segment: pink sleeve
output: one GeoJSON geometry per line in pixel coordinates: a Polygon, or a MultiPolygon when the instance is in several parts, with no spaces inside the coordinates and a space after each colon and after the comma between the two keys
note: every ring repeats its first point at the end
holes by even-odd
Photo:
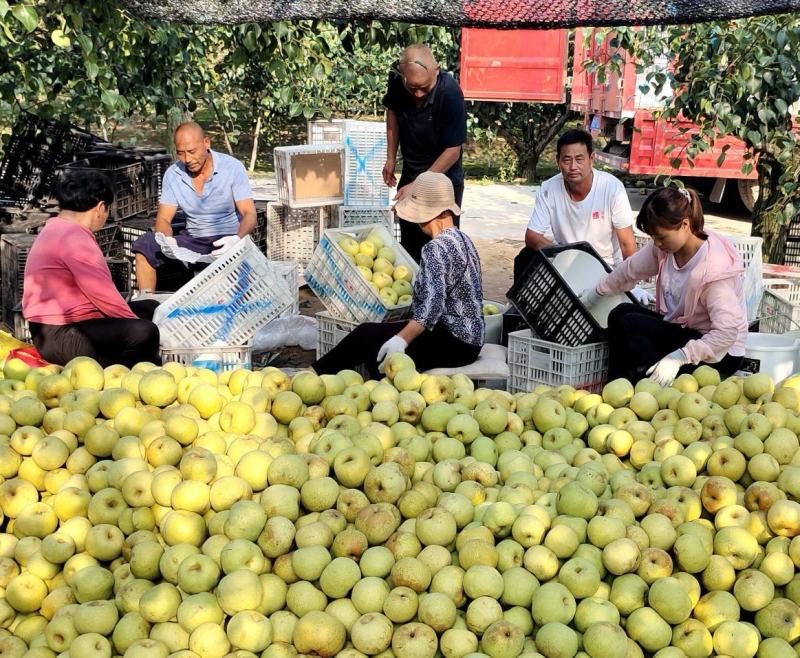
{"type": "Polygon", "coordinates": [[[89,248],[78,250],[69,250],[68,254],[62,256],[65,263],[72,273],[78,286],[87,298],[92,301],[103,315],[110,318],[119,318],[138,319],[115,287],[107,264],[101,252],[95,243],[89,248]]]}
{"type": "Polygon", "coordinates": [[[739,335],[740,325],[744,322],[741,309],[742,302],[737,291],[737,282],[735,278],[727,278],[707,284],[701,294],[701,298],[707,310],[711,327],[709,331],[699,339],[689,341],[683,348],[684,352],[691,363],[709,362],[714,363],[722,359],[736,342],[739,335]]]}
{"type": "Polygon", "coordinates": [[[647,245],[615,267],[613,271],[601,279],[597,286],[597,292],[603,295],[617,293],[630,290],[640,281],[648,279],[658,273],[658,256],[654,245],[651,240],[647,245]]]}

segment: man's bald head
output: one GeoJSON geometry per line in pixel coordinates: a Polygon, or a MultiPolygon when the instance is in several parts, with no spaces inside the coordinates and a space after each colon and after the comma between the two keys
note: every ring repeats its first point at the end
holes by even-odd
{"type": "Polygon", "coordinates": [[[414,44],[405,49],[399,62],[399,71],[403,78],[403,83],[408,93],[412,95],[417,103],[421,103],[432,91],[436,84],[439,71],[439,65],[430,49],[423,44],[414,44]]]}
{"type": "Polygon", "coordinates": [[[180,124],[176,129],[174,134],[176,140],[179,135],[191,135],[191,136],[202,140],[206,137],[204,129],[197,123],[193,121],[188,121],[180,124]]]}
{"type": "Polygon", "coordinates": [[[436,60],[432,52],[429,47],[423,44],[413,44],[404,50],[400,60],[401,66],[418,66],[422,65],[430,70],[437,66],[436,60]]]}

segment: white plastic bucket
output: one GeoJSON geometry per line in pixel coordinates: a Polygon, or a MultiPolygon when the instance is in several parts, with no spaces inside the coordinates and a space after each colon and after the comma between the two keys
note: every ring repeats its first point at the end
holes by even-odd
{"type": "Polygon", "coordinates": [[[507,309],[507,305],[497,301],[483,299],[483,305],[492,304],[498,308],[499,313],[494,315],[484,315],[485,329],[485,344],[501,344],[503,321],[503,314],[507,309]]]}
{"type": "Polygon", "coordinates": [[[783,334],[753,333],[748,334],[745,350],[745,356],[757,363],[757,371],[769,374],[775,382],[780,382],[800,370],[800,332],[795,331],[783,334]]]}

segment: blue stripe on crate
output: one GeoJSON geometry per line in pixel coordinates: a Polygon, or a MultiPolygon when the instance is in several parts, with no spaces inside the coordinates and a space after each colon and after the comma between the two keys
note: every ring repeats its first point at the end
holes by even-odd
{"type": "Polygon", "coordinates": [[[244,261],[239,272],[237,286],[238,291],[234,295],[231,301],[225,304],[216,304],[198,308],[176,308],[167,315],[168,319],[173,319],[205,315],[211,315],[224,314],[224,322],[214,337],[218,340],[227,340],[233,328],[233,323],[237,313],[255,310],[266,310],[273,306],[272,301],[261,301],[245,302],[244,297],[249,291],[251,287],[249,276],[252,270],[251,265],[244,261]]]}
{"type": "Polygon", "coordinates": [[[353,144],[350,136],[345,137],[345,146],[348,152],[352,154],[356,160],[356,171],[352,173],[349,179],[345,184],[344,197],[345,205],[349,204],[352,188],[356,185],[358,175],[363,172],[368,178],[371,183],[375,184],[367,169],[368,160],[374,156],[378,149],[386,145],[387,141],[385,137],[378,140],[367,152],[364,156],[360,155],[357,147],[353,144]]]}
{"type": "Polygon", "coordinates": [[[334,263],[332,253],[333,246],[327,237],[323,237],[319,244],[326,259],[329,271],[332,273],[339,287],[336,291],[322,283],[312,275],[306,274],[306,282],[318,296],[326,295],[333,298],[338,297],[350,305],[358,307],[369,313],[373,313],[381,316],[385,310],[383,306],[379,304],[372,304],[354,299],[347,290],[345,283],[340,274],[338,266],[334,263]]]}

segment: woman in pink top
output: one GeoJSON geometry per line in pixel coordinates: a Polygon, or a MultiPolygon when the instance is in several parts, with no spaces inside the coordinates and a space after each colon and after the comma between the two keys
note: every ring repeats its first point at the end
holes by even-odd
{"type": "Polygon", "coordinates": [[[638,282],[656,275],[656,312],[634,304],[621,304],[608,315],[608,331],[610,351],[609,379],[624,377],[634,382],[648,375],[662,386],[669,386],[682,368],[689,370],[700,364],[708,364],[717,369],[722,377],[730,376],[740,368],[743,359],[748,328],[743,282],[744,268],[740,256],[728,241],[718,234],[704,229],[704,216],[698,196],[691,190],[666,187],[655,192],[646,199],[637,217],[637,227],[652,237],[652,241],[602,279],[596,287],[583,292],[580,297],[586,306],[592,307],[602,295],[630,290],[638,282]]]}
{"type": "Polygon", "coordinates": [[[24,316],[29,322],[33,342],[42,357],[50,362],[63,365],[76,356],[90,356],[104,367],[116,363],[130,367],[141,361],[159,362],[159,331],[152,322],[138,317],[116,289],[104,257],[93,235],[105,224],[114,195],[112,186],[107,177],[98,172],[69,172],[58,183],[56,194],[61,211],[58,216],[49,220],[33,244],[25,266],[22,306],[24,316]]]}

